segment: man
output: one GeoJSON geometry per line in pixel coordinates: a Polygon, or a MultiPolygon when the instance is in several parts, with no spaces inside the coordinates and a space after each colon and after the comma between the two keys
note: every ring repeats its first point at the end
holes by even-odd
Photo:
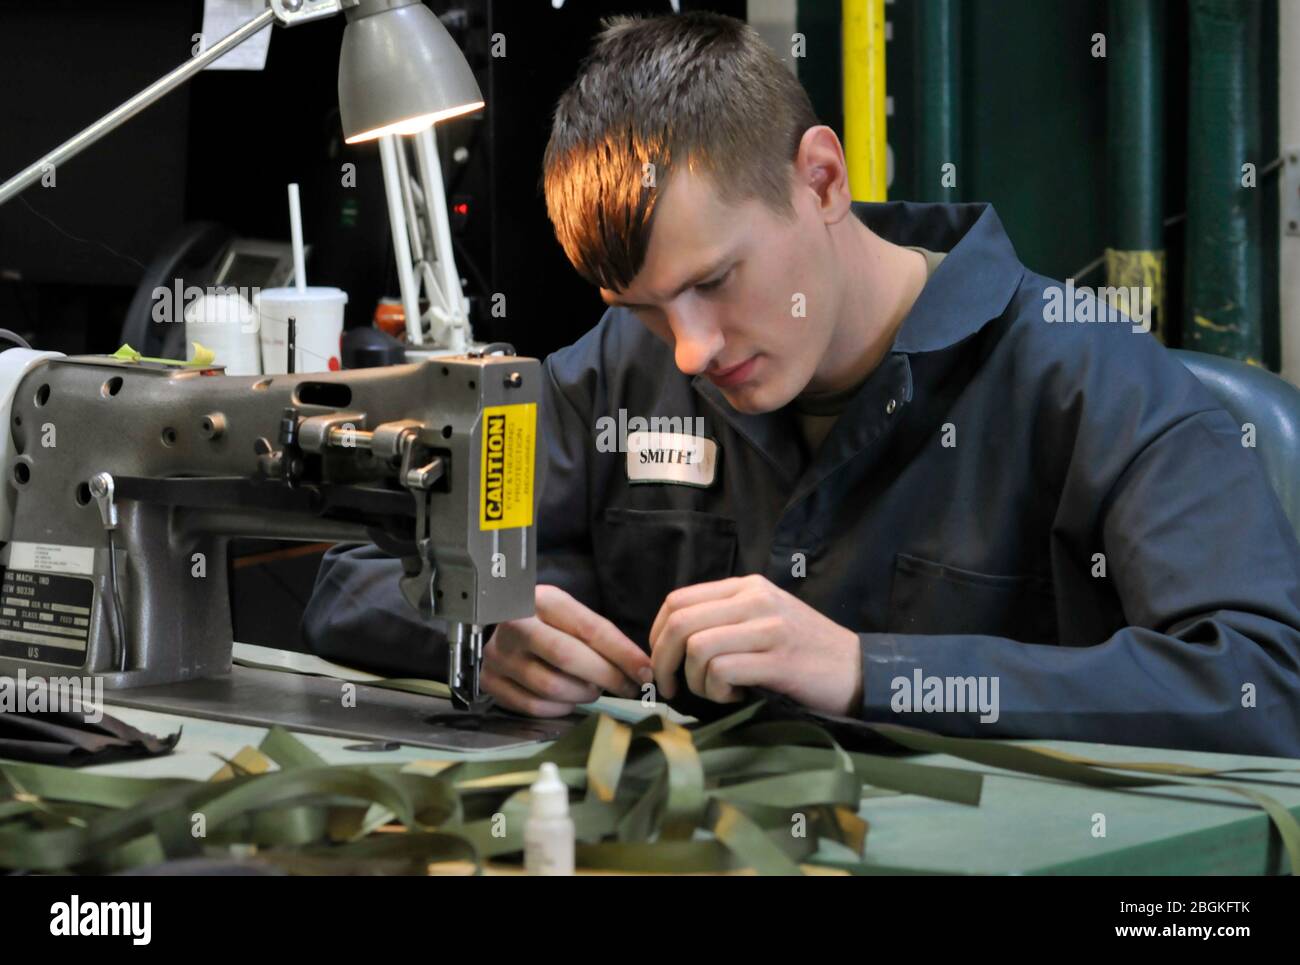
{"type": "MultiPolygon", "coordinates": [[[[1106,308],[1091,301],[1061,306],[1061,286],[1022,267],[991,206],[851,203],[842,148],[833,131],[818,124],[801,86],[745,24],[717,15],[612,20],[557,108],[543,178],[549,212],[566,255],[612,307],[591,332],[544,364],[537,617],[498,626],[485,649],[482,683],[503,707],[534,715],[562,715],[601,693],[734,702],[753,686],[784,694],[815,710],[973,735],[1057,738],[1300,756],[1300,549],[1254,452],[1228,414],[1156,340],[1129,320],[1087,322],[1106,308]]],[[[399,597],[396,564],[368,547],[330,552],[304,625],[318,650],[339,656],[358,635],[416,665],[438,638],[399,597]]]]}

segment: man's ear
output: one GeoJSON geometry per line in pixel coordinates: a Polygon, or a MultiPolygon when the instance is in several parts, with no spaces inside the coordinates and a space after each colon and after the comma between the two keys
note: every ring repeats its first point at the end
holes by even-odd
{"type": "Polygon", "coordinates": [[[824,125],[810,127],[803,135],[793,165],[794,184],[796,191],[803,189],[811,193],[819,215],[827,225],[837,223],[850,213],[852,199],[848,182],[847,167],[841,143],[832,128],[824,125]]]}

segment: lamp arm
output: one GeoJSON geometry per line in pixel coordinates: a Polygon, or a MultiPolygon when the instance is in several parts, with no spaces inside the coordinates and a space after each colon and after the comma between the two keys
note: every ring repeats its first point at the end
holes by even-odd
{"type": "Polygon", "coordinates": [[[337,13],[348,4],[333,0],[311,0],[296,3],[291,0],[270,0],[270,5],[260,14],[174,69],[51,151],[0,186],[0,206],[41,178],[45,172],[66,162],[132,117],[184,83],[209,64],[277,21],[288,25],[337,13]]]}

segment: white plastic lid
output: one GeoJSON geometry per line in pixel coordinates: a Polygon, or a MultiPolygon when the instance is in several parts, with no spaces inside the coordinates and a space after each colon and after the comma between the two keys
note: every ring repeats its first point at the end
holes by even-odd
{"type": "Polygon", "coordinates": [[[339,288],[327,286],[308,286],[302,289],[294,287],[283,287],[262,289],[258,292],[256,297],[262,301],[288,301],[293,302],[316,301],[342,301],[345,305],[348,300],[347,292],[339,288]]]}
{"type": "Polygon", "coordinates": [[[238,293],[207,293],[185,307],[185,321],[190,324],[204,325],[213,324],[231,324],[250,325],[254,318],[254,310],[252,305],[238,293]]]}
{"type": "Polygon", "coordinates": [[[541,763],[539,779],[530,786],[530,816],[542,818],[555,818],[568,816],[568,789],[559,776],[557,766],[552,762],[541,763]]]}

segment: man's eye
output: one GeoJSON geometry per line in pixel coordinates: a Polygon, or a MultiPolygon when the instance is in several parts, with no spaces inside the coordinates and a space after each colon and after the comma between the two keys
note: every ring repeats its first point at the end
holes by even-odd
{"type": "Polygon", "coordinates": [[[697,284],[696,289],[707,292],[717,290],[728,280],[732,273],[730,269],[722,275],[710,281],[697,284]]]}

